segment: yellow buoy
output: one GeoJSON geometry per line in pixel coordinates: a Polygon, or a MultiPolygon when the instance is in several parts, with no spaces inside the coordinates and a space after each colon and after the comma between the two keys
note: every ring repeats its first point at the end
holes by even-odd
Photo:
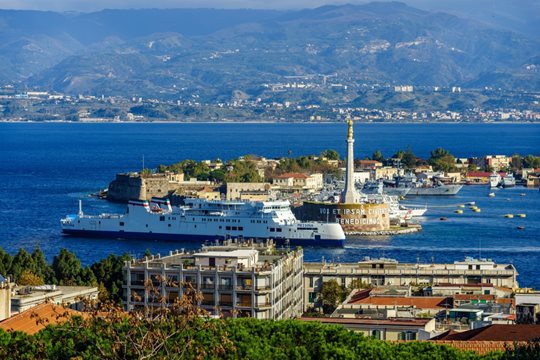
{"type": "Polygon", "coordinates": [[[464,208],[466,206],[462,204],[457,206],[460,208],[464,208]]]}
{"type": "Polygon", "coordinates": [[[525,218],[526,216],[526,214],[517,214],[517,216],[519,216],[521,218],[525,218]]]}
{"type": "Polygon", "coordinates": [[[459,210],[455,210],[455,213],[459,214],[463,214],[463,210],[457,209],[459,210]]]}
{"type": "Polygon", "coordinates": [[[512,218],[515,216],[512,214],[505,214],[504,217],[507,218],[512,218]]]}
{"type": "Polygon", "coordinates": [[[472,210],[475,212],[481,212],[481,209],[480,208],[476,208],[472,210]]]}

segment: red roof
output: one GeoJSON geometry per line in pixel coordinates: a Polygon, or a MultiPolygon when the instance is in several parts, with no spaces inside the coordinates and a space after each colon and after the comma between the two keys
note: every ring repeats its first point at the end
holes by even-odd
{"type": "Polygon", "coordinates": [[[451,298],[445,297],[403,297],[381,296],[375,296],[373,297],[369,297],[358,299],[351,298],[350,304],[364,304],[369,305],[392,306],[410,306],[421,309],[426,309],[445,308],[452,304],[451,298]]]}
{"type": "Polygon", "coordinates": [[[284,174],[276,176],[274,177],[280,179],[294,178],[305,179],[309,178],[309,176],[305,174],[301,173],[284,173],[284,174]]]}
{"type": "Polygon", "coordinates": [[[374,319],[350,318],[336,318],[332,317],[318,318],[301,317],[300,320],[305,321],[317,322],[334,324],[361,325],[382,325],[405,326],[418,326],[423,327],[433,319],[426,318],[390,318],[382,320],[374,319]]]}
{"type": "MultiPolygon", "coordinates": [[[[491,176],[492,173],[491,172],[473,171],[469,171],[471,172],[467,172],[467,177],[487,177],[491,176]]],[[[507,175],[506,174],[505,172],[499,172],[498,174],[503,177],[507,175]]]]}
{"type": "Polygon", "coordinates": [[[479,295],[471,294],[457,294],[452,296],[455,298],[453,299],[458,301],[473,300],[489,300],[491,301],[495,300],[495,295],[483,294],[482,295],[478,294],[479,295]]]}
{"type": "Polygon", "coordinates": [[[87,315],[71,309],[49,303],[43,303],[13,316],[0,322],[0,328],[4,330],[21,331],[30,334],[36,333],[50,324],[58,324],[66,321],[73,315],[85,316],[87,315]]]}
{"type": "Polygon", "coordinates": [[[433,338],[430,340],[443,340],[466,341],[527,341],[540,338],[540,325],[526,325],[522,324],[512,325],[504,325],[494,324],[488,326],[462,332],[456,332],[451,330],[433,338]]]}

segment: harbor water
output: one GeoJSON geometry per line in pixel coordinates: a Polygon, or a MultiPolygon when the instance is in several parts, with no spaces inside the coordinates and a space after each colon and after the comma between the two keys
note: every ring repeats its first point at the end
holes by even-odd
{"type": "MultiPolygon", "coordinates": [[[[221,158],[225,160],[246,154],[255,154],[268,157],[293,156],[317,154],[326,149],[335,149],[343,156],[345,152],[344,134],[347,128],[342,124],[112,124],[0,123],[0,154],[2,161],[0,172],[0,247],[13,254],[21,247],[30,250],[39,245],[50,261],[62,247],[74,251],[84,264],[90,264],[112,253],[141,256],[146,249],[163,254],[178,248],[197,248],[199,244],[107,239],[88,239],[62,236],[59,221],[61,217],[77,211],[77,199],[83,199],[84,210],[89,213],[124,211],[124,206],[89,197],[89,194],[107,186],[117,172],[141,170],[143,155],[146,167],[155,167],[189,158],[197,160],[221,158]]],[[[349,238],[344,249],[305,248],[305,261],[336,261],[357,262],[367,256],[393,258],[403,262],[452,262],[468,256],[490,258],[499,263],[513,263],[518,268],[520,285],[540,288],[540,197],[538,189],[515,188],[495,190],[495,197],[488,197],[489,190],[484,186],[465,186],[457,196],[407,198],[406,203],[429,207],[427,215],[421,221],[423,232],[405,235],[370,238],[349,238]],[[458,205],[475,201],[481,212],[474,212],[465,206],[462,214],[454,213],[458,205]],[[525,218],[506,219],[504,214],[526,214],[525,218]]],[[[442,146],[458,157],[481,156],[487,154],[540,154],[540,125],[524,124],[355,124],[355,151],[357,157],[364,157],[379,149],[388,157],[400,149],[410,146],[419,157],[427,158],[431,150],[442,146]]]]}

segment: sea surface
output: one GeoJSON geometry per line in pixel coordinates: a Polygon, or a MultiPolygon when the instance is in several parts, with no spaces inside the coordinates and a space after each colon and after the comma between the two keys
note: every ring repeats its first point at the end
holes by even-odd
{"type": "MultiPolygon", "coordinates": [[[[141,256],[146,249],[163,254],[178,248],[198,248],[197,244],[135,240],[89,239],[62,236],[59,218],[77,212],[77,200],[82,199],[86,213],[123,211],[123,206],[92,198],[89,194],[107,186],[118,172],[141,170],[144,155],[144,165],[151,168],[189,158],[197,160],[219,158],[225,160],[246,154],[255,154],[267,157],[294,156],[317,154],[326,149],[335,149],[344,157],[346,129],[345,124],[155,124],[4,123],[0,123],[0,247],[13,254],[21,247],[30,251],[38,244],[50,261],[63,247],[73,251],[86,266],[112,253],[141,256]]],[[[393,258],[403,262],[452,262],[468,256],[490,258],[499,263],[513,263],[518,269],[520,286],[540,287],[540,190],[520,187],[496,190],[496,197],[488,197],[489,190],[483,186],[465,186],[457,196],[442,198],[417,197],[408,199],[407,203],[428,206],[428,215],[421,220],[424,231],[414,234],[368,239],[349,239],[344,249],[305,248],[305,261],[361,261],[365,256],[393,258]],[[475,201],[482,211],[476,214],[465,207],[463,215],[454,214],[457,205],[475,201]],[[507,213],[525,213],[527,218],[506,219],[502,216],[507,213]]],[[[379,149],[387,157],[410,146],[417,156],[428,158],[430,151],[440,146],[447,149],[457,157],[480,156],[487,154],[540,154],[540,124],[356,124],[355,129],[355,157],[364,157],[379,149]]]]}

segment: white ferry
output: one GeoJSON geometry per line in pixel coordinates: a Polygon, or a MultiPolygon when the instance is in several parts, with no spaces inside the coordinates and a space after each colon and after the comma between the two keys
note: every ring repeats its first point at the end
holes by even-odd
{"type": "Polygon", "coordinates": [[[185,199],[185,205],[173,209],[168,199],[152,198],[151,202],[138,200],[129,201],[125,214],[104,214],[91,216],[83,213],[81,200],[79,203],[79,212],[61,219],[62,231],[66,234],[80,236],[189,241],[201,242],[233,238],[256,239],[272,239],[279,244],[288,243],[294,246],[327,246],[344,247],[345,235],[340,225],[336,223],[302,222],[298,221],[292,212],[288,201],[250,202],[220,201],[210,201],[202,199],[185,199]]]}

